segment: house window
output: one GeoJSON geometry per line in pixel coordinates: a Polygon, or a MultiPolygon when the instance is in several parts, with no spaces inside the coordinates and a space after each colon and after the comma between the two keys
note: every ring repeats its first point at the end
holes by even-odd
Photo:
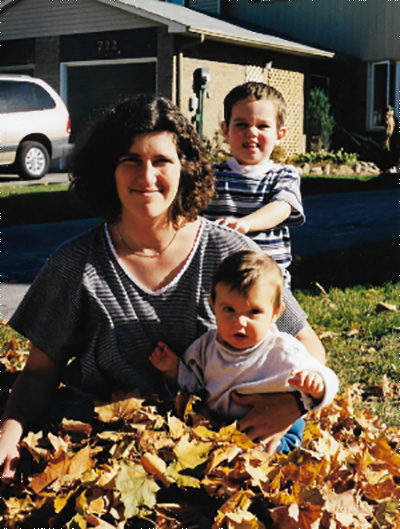
{"type": "Polygon", "coordinates": [[[369,117],[368,129],[385,128],[385,117],[387,108],[389,105],[394,108],[396,117],[399,118],[399,100],[398,96],[400,87],[400,62],[395,63],[388,61],[382,61],[370,64],[369,87],[369,106],[368,119],[369,117]]]}

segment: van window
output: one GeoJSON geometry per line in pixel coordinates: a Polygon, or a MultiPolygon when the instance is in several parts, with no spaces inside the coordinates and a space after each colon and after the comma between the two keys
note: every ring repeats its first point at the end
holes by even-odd
{"type": "Polygon", "coordinates": [[[0,81],[0,113],[26,112],[28,111],[43,110],[55,108],[56,104],[50,94],[40,86],[33,83],[26,82],[0,81]]]}

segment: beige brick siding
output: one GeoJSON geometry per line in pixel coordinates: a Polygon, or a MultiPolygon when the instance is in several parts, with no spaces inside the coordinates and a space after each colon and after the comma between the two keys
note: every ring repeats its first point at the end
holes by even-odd
{"type": "Polygon", "coordinates": [[[236,64],[211,60],[199,59],[184,57],[183,63],[182,106],[181,110],[189,118],[194,118],[194,112],[189,111],[189,99],[194,95],[192,85],[193,73],[198,68],[208,68],[211,76],[211,80],[204,100],[203,131],[205,138],[212,141],[223,119],[223,99],[230,89],[249,80],[263,81],[272,85],[282,92],[288,104],[288,116],[286,125],[288,129],[287,135],[281,145],[287,155],[305,151],[305,137],[303,133],[304,107],[304,95],[303,91],[304,73],[277,69],[268,69],[256,64],[236,64]]]}
{"type": "Polygon", "coordinates": [[[52,37],[43,37],[35,39],[35,68],[34,75],[46,81],[52,88],[58,92],[60,91],[59,57],[60,53],[60,37],[56,36],[52,37]]]}

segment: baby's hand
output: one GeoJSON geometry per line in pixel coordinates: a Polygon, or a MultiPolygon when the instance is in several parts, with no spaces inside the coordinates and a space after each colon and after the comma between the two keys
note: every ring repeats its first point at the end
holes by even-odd
{"type": "Polygon", "coordinates": [[[232,217],[223,217],[221,218],[216,220],[215,222],[220,225],[229,227],[244,234],[248,233],[250,227],[248,222],[242,219],[240,219],[232,217]]]}
{"type": "Polygon", "coordinates": [[[315,399],[320,400],[322,399],[325,393],[325,386],[324,381],[322,377],[318,372],[307,370],[303,370],[299,371],[292,371],[288,380],[289,384],[295,387],[300,391],[308,394],[315,399]]]}
{"type": "Polygon", "coordinates": [[[178,373],[178,358],[174,352],[163,342],[159,342],[149,358],[153,366],[161,372],[168,378],[176,378],[178,373]]]}

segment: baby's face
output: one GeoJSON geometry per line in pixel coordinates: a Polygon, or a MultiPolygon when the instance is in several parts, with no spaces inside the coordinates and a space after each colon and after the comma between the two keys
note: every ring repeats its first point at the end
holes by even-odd
{"type": "Polygon", "coordinates": [[[215,314],[219,336],[226,342],[233,347],[237,349],[246,349],[255,345],[263,340],[270,329],[272,324],[277,320],[280,314],[280,309],[275,309],[272,301],[275,294],[275,288],[265,282],[261,282],[251,288],[245,297],[238,290],[233,290],[228,286],[223,283],[217,283],[215,290],[215,303],[212,303],[215,314]]]}

